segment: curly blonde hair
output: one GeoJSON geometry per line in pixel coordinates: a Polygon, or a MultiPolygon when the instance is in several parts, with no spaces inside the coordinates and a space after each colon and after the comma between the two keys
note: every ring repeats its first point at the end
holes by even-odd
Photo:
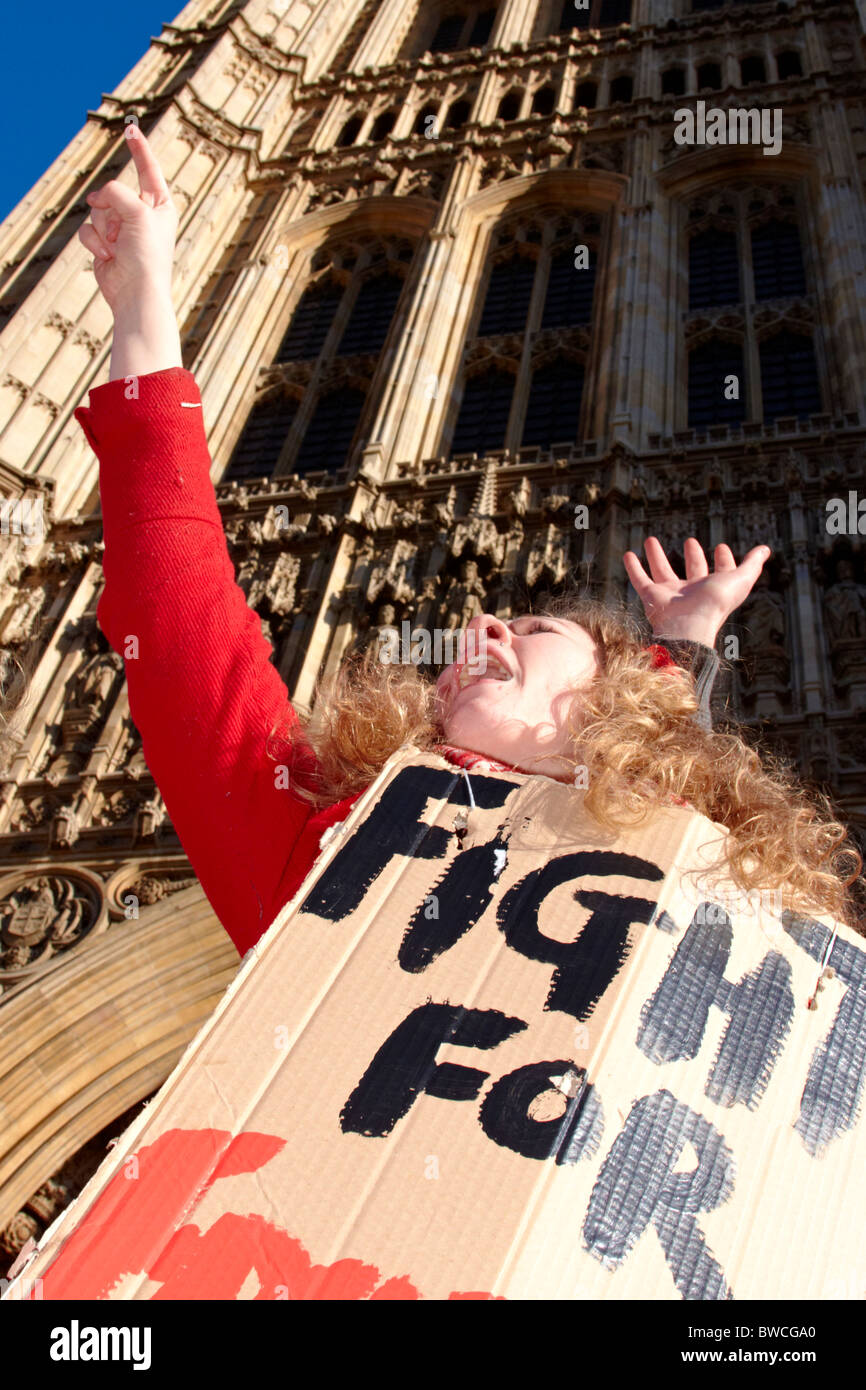
{"type": "MultiPolygon", "coordinates": [[[[538,608],[539,615],[574,621],[587,631],[599,647],[601,670],[572,699],[566,715],[576,766],[586,767],[585,809],[609,830],[641,823],[655,806],[679,797],[712,821],[727,827],[721,861],[738,887],[747,892],[782,889],[784,905],[794,911],[825,913],[863,932],[850,888],[863,868],[861,856],[823,794],[802,788],[794,771],[768,751],[751,748],[739,732],[704,730],[695,720],[698,702],[692,677],[679,667],[657,667],[636,622],[626,613],[570,591],[538,608]]],[[[438,719],[434,680],[413,665],[383,664],[374,644],[347,657],[332,676],[318,685],[313,715],[297,729],[288,752],[295,790],[318,807],[340,800],[368,786],[395,751],[408,742],[426,751],[446,739],[438,719]]],[[[286,743],[274,730],[281,752],[271,754],[286,760],[286,743]]]]}

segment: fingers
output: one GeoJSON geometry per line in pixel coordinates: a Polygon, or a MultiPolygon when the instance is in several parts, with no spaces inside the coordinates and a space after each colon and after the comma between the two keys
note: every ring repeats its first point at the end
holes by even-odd
{"type": "Polygon", "coordinates": [[[141,199],[132,189],[113,178],[100,188],[86,194],[86,201],[91,208],[110,209],[121,217],[136,216],[141,210],[141,199]]]}
{"type": "Polygon", "coordinates": [[[138,174],[141,197],[153,206],[171,199],[170,192],[160,166],[143,132],[137,126],[130,124],[126,129],[126,135],[133,161],[138,174]]]}
{"type": "Polygon", "coordinates": [[[120,226],[120,220],[114,211],[101,208],[91,208],[91,221],[102,241],[107,246],[116,241],[120,226]]]}
{"type": "Polygon", "coordinates": [[[767,560],[772,553],[770,547],[763,545],[754,548],[748,552],[738,568],[750,575],[754,574],[753,582],[758,576],[767,560]]]}
{"type": "Polygon", "coordinates": [[[652,582],[646,573],[638,556],[632,551],[626,551],[623,557],[623,562],[629,579],[639,598],[650,587],[652,582]]]}
{"type": "Polygon", "coordinates": [[[716,546],[714,554],[715,572],[724,572],[733,570],[737,568],[736,562],[732,550],[728,545],[723,543],[716,546]]]}
{"type": "Polygon", "coordinates": [[[697,580],[707,577],[709,569],[705,554],[698,541],[694,537],[690,537],[685,541],[684,550],[684,556],[687,581],[697,580]]]}
{"type": "Polygon", "coordinates": [[[666,582],[680,583],[678,577],[669,562],[663,548],[657,538],[649,537],[645,542],[644,547],[653,580],[659,583],[666,582]]]}
{"type": "Polygon", "coordinates": [[[85,223],[78,230],[79,239],[88,251],[101,260],[107,261],[113,258],[112,253],[102,240],[94,227],[89,223],[85,223]]]}

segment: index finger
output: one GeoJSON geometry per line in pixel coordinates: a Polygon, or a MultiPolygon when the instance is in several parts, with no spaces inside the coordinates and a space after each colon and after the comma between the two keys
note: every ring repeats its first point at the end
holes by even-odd
{"type": "Polygon", "coordinates": [[[131,124],[127,127],[126,134],[132,157],[139,178],[140,194],[145,197],[151,194],[152,206],[171,199],[170,192],[160,166],[142,130],[137,125],[131,124]]]}

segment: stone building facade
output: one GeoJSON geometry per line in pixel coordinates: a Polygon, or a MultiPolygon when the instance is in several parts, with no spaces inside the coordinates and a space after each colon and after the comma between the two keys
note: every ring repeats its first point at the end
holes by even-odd
{"type": "Polygon", "coordinates": [[[681,565],[684,538],[774,547],[764,578],[725,635],[728,711],[830,792],[856,834],[866,836],[866,478],[866,109],[864,0],[721,4],[718,0],[477,0],[191,0],[0,227],[0,661],[24,663],[32,679],[21,734],[0,770],[0,1004],[5,1042],[0,1070],[0,1227],[7,1260],[72,1198],[127,1119],[157,1089],[237,968],[237,955],[205,902],[147,768],[129,712],[122,666],[95,624],[102,554],[96,462],[71,412],[107,377],[112,325],[76,231],[87,216],[85,194],[115,176],[134,184],[123,128],[135,119],[153,142],[181,214],[175,292],[186,362],[201,387],[215,486],[236,571],[297,706],[309,709],[315,678],[384,622],[456,627],[482,609],[506,616],[573,576],[599,597],[627,596],[621,554],[655,533],[681,565]],[[676,110],[778,110],[782,148],[771,155],[758,143],[678,144],[676,110]]]}

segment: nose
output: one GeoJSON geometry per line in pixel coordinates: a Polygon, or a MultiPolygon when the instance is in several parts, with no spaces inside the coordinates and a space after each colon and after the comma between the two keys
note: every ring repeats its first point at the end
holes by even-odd
{"type": "Polygon", "coordinates": [[[488,639],[497,640],[502,646],[510,646],[512,642],[512,634],[506,624],[493,614],[483,613],[471,619],[464,630],[461,643],[461,659],[465,660],[468,653],[484,653],[488,639]]]}
{"type": "Polygon", "coordinates": [[[484,633],[486,637],[491,637],[505,645],[510,644],[511,640],[511,633],[506,623],[494,615],[487,613],[478,615],[472,619],[467,625],[466,631],[474,630],[479,637],[484,633]]]}

